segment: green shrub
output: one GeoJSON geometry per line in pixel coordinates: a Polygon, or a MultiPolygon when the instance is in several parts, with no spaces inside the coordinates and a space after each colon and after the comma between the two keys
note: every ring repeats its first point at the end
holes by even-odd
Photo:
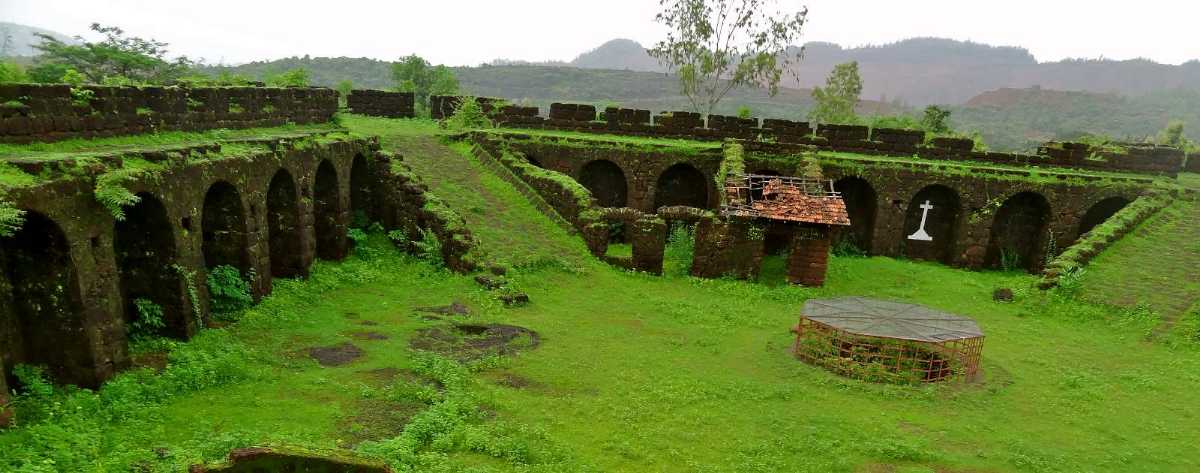
{"type": "Polygon", "coordinates": [[[483,111],[478,101],[472,97],[463,97],[459,106],[455,112],[446,122],[448,128],[459,130],[490,128],[494,127],[492,123],[483,111]]]}
{"type": "Polygon", "coordinates": [[[251,306],[253,302],[250,291],[250,285],[247,280],[242,278],[241,272],[237,268],[227,265],[220,265],[210,270],[207,279],[210,296],[210,306],[212,314],[219,319],[227,319],[238,312],[251,306]]]}
{"type": "Polygon", "coordinates": [[[693,260],[695,243],[694,230],[694,225],[678,222],[673,225],[668,235],[668,239],[664,251],[664,263],[680,274],[689,274],[693,260]]]}
{"type": "Polygon", "coordinates": [[[131,322],[127,328],[127,332],[130,338],[137,339],[149,338],[158,335],[160,330],[165,327],[165,322],[163,319],[163,310],[161,306],[146,298],[136,298],[134,302],[137,314],[137,319],[131,322]]]}

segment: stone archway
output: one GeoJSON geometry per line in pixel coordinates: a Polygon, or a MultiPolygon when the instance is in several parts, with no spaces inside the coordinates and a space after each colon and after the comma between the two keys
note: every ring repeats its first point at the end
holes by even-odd
{"type": "Polygon", "coordinates": [[[351,226],[364,228],[370,224],[374,207],[371,189],[371,175],[369,164],[364,156],[360,154],[355,156],[352,162],[350,174],[351,222],[351,226]]]}
{"type": "Polygon", "coordinates": [[[114,250],[119,271],[122,300],[127,324],[140,320],[136,300],[147,300],[161,307],[164,326],[159,334],[179,338],[186,338],[188,334],[190,307],[185,307],[179,275],[171,266],[175,264],[176,250],[173,228],[166,209],[160,200],[148,193],[140,193],[138,203],[126,210],[126,218],[114,225],[114,250]]]}
{"type": "Polygon", "coordinates": [[[206,193],[202,213],[202,249],[206,267],[230,266],[236,268],[245,276],[250,268],[248,249],[246,216],[239,191],[231,183],[220,181],[213,184],[206,193]]]}
{"type": "Polygon", "coordinates": [[[297,197],[295,181],[286,169],[280,169],[271,180],[267,194],[267,217],[271,273],[273,277],[287,278],[305,275],[301,250],[301,239],[302,235],[299,214],[299,203],[297,197]]]}
{"type": "Polygon", "coordinates": [[[596,160],[588,163],[581,168],[579,182],[592,193],[602,207],[619,208],[627,206],[627,184],[624,172],[617,164],[607,160],[596,160]]]}
{"type": "Polygon", "coordinates": [[[874,234],[878,200],[877,193],[868,181],[858,177],[846,177],[834,183],[834,190],[841,193],[846,205],[851,224],[850,228],[843,231],[840,237],[842,241],[852,244],[860,250],[866,253],[871,253],[874,234]]]}
{"type": "Polygon", "coordinates": [[[1086,212],[1081,221],[1078,234],[1080,238],[1093,229],[1107,220],[1128,205],[1130,201],[1122,197],[1112,197],[1101,201],[1095,204],[1086,212]]]}
{"type": "Polygon", "coordinates": [[[668,168],[659,176],[656,187],[654,209],[670,206],[686,206],[698,208],[708,208],[709,192],[709,182],[703,173],[688,163],[678,163],[668,168]]]}
{"type": "Polygon", "coordinates": [[[1008,198],[996,213],[992,226],[990,241],[985,264],[990,268],[1011,269],[1022,268],[1032,272],[1042,267],[1042,262],[1038,260],[1044,253],[1042,248],[1049,219],[1050,207],[1044,196],[1033,192],[1021,192],[1008,198]]]}
{"type": "Polygon", "coordinates": [[[10,237],[0,238],[0,267],[7,279],[10,292],[0,291],[0,316],[15,321],[15,332],[10,343],[0,349],[13,362],[8,369],[17,363],[46,366],[53,381],[93,387],[98,383],[89,335],[84,323],[83,306],[76,267],[70,253],[70,245],[64,233],[54,221],[40,213],[27,211],[22,228],[10,237]]]}
{"type": "Polygon", "coordinates": [[[917,192],[909,203],[906,213],[902,236],[904,253],[907,258],[918,260],[936,261],[948,264],[953,264],[955,246],[958,233],[958,221],[961,211],[961,202],[957,192],[943,185],[930,185],[917,192]],[[923,217],[925,222],[923,235],[918,235],[923,217]],[[920,238],[927,235],[928,240],[920,238]],[[929,207],[926,215],[926,203],[929,207]],[[919,238],[910,238],[915,235],[919,238]]]}
{"type": "Polygon", "coordinates": [[[336,170],[330,161],[324,159],[318,167],[314,184],[313,198],[314,214],[314,228],[317,257],[326,260],[339,260],[345,257],[345,248],[346,230],[341,221],[342,216],[339,192],[339,183],[336,170]]]}

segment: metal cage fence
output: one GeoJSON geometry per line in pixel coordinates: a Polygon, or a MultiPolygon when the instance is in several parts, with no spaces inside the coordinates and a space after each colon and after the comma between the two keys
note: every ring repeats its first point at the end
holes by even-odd
{"type": "Polygon", "coordinates": [[[984,337],[957,338],[939,342],[931,342],[856,334],[807,318],[803,318],[793,331],[798,335],[793,351],[796,357],[810,364],[822,367],[843,376],[870,381],[904,384],[911,384],[950,381],[969,381],[978,374],[984,337]]]}

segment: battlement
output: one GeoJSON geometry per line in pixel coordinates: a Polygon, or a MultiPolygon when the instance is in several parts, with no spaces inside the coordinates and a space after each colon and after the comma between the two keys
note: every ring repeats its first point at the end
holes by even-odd
{"type": "MultiPolygon", "coordinates": [[[[741,139],[754,142],[805,145],[828,151],[952,161],[971,161],[1010,165],[1052,167],[1174,176],[1183,171],[1197,172],[1200,168],[1200,158],[1195,158],[1185,167],[1185,152],[1174,148],[1141,144],[1095,147],[1086,144],[1053,142],[1044,145],[1034,154],[975,151],[972,139],[948,137],[928,137],[924,131],[903,129],[875,128],[859,125],[824,124],[816,126],[807,122],[776,119],[742,118],[717,115],[703,116],[697,113],[680,111],[653,113],[648,110],[609,107],[598,114],[594,106],[585,104],[553,103],[547,116],[542,116],[537,107],[495,106],[503,101],[495,98],[476,98],[497,124],[508,127],[701,140],[741,139]]],[[[435,119],[451,116],[462,98],[436,95],[430,99],[435,119]]]]}
{"type": "Polygon", "coordinates": [[[247,128],[276,126],[288,123],[304,124],[328,122],[338,108],[337,91],[324,88],[217,87],[213,88],[80,86],[31,84],[1,84],[0,89],[0,142],[15,143],[138,134],[166,130],[197,131],[221,128],[247,128]]]}

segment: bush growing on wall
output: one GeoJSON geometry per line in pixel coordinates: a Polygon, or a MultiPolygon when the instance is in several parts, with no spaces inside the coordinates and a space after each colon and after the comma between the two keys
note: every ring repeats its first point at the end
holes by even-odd
{"type": "Polygon", "coordinates": [[[222,265],[211,269],[207,278],[207,283],[209,288],[212,313],[218,318],[227,318],[233,314],[252,305],[253,301],[251,296],[249,283],[244,279],[237,268],[227,265],[222,265]]]}

